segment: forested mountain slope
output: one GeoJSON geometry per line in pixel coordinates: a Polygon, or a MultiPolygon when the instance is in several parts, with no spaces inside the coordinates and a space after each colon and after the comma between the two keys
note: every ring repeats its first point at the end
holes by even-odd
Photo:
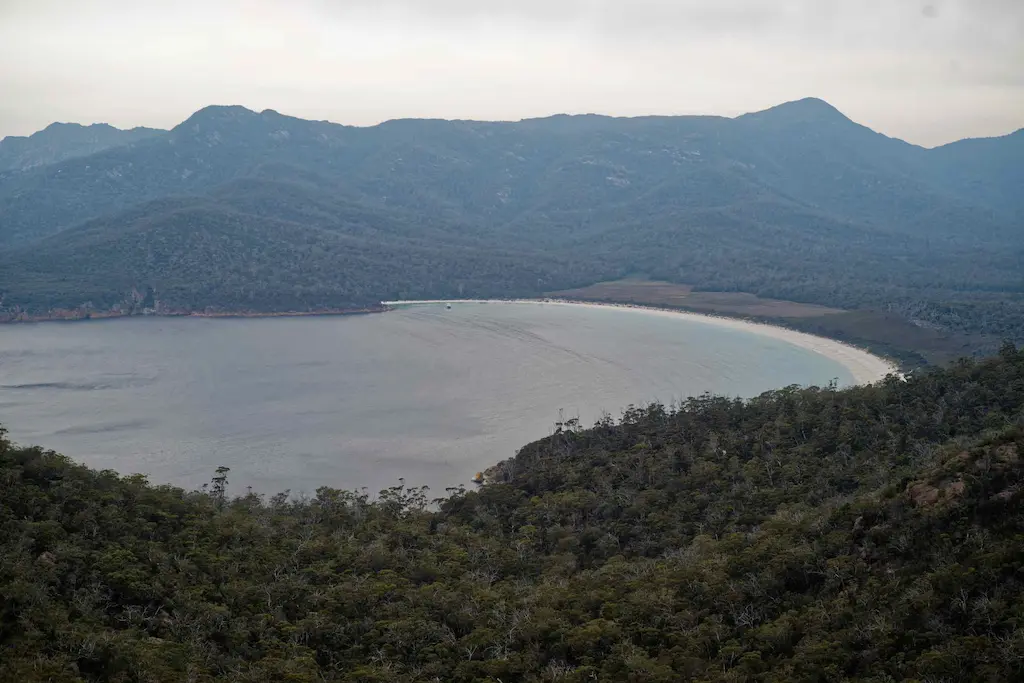
{"type": "Polygon", "coordinates": [[[0,441],[0,675],[4,680],[487,681],[1015,681],[1024,676],[1024,480],[1024,353],[1006,345],[998,357],[848,390],[783,388],[747,402],[703,395],[672,409],[653,404],[584,431],[571,421],[489,472],[490,482],[475,492],[451,491],[432,511],[427,491],[398,485],[375,498],[322,487],[313,499],[230,497],[227,472],[219,470],[207,492],[192,493],[81,467],[58,455],[0,441]]]}
{"type": "MultiPolygon", "coordinates": [[[[154,308],[162,312],[229,311],[377,310],[383,300],[441,297],[457,298],[469,290],[478,296],[501,297],[523,295],[589,281],[600,269],[583,269],[565,257],[528,249],[512,250],[480,245],[469,240],[433,241],[429,225],[421,236],[408,232],[421,221],[396,222],[383,212],[366,214],[361,207],[336,200],[328,205],[296,204],[294,210],[245,213],[237,208],[228,188],[222,196],[155,200],[108,219],[97,219],[40,242],[38,246],[0,252],[0,287],[25,291],[15,301],[31,311],[55,305],[83,307],[86,312],[154,308]],[[139,291],[151,292],[146,301],[138,299],[139,291]]],[[[246,195],[244,203],[257,203],[269,195],[246,195]]]]}
{"type": "Polygon", "coordinates": [[[441,297],[530,295],[616,273],[592,260],[582,264],[567,254],[548,254],[527,245],[516,248],[482,238],[473,228],[398,207],[369,207],[356,194],[323,191],[322,180],[283,165],[256,168],[251,176],[224,183],[208,194],[152,200],[109,217],[96,219],[31,244],[0,251],[0,291],[18,293],[7,300],[29,310],[45,310],[49,307],[83,307],[92,312],[133,305],[134,292],[150,289],[156,294],[147,305],[165,311],[287,311],[378,308],[382,300],[441,297]]]}
{"type": "Polygon", "coordinates": [[[125,130],[118,129],[106,124],[96,124],[85,126],[73,123],[55,123],[29,136],[9,136],[0,140],[0,173],[21,171],[95,153],[109,148],[128,145],[165,132],[160,130],[141,127],[125,130]]]}
{"type": "Polygon", "coordinates": [[[927,167],[935,183],[971,201],[976,201],[1016,219],[1018,227],[1024,222],[1020,190],[1024,183],[1024,164],[1020,163],[1024,155],[1024,128],[1010,135],[998,138],[978,139],[968,139],[946,145],[935,150],[931,156],[937,159],[937,164],[927,167]]]}
{"type": "Polygon", "coordinates": [[[247,300],[253,309],[340,307],[387,298],[397,290],[447,297],[458,279],[466,296],[533,294],[633,273],[714,290],[738,291],[842,308],[865,308],[897,314],[918,324],[994,338],[1024,338],[1024,240],[1022,196],[1015,188],[1022,172],[1021,134],[928,150],[880,135],[851,121],[825,102],[809,98],[738,118],[560,116],[510,123],[403,119],[363,129],[232,107],[207,107],[165,134],[45,166],[0,174],[0,292],[7,314],[123,301],[135,290],[152,289],[169,309],[232,308],[247,300]],[[460,258],[439,277],[398,282],[391,262],[415,260],[424,243],[439,251],[473,248],[506,256],[512,290],[490,286],[480,257],[460,258]],[[219,253],[207,249],[186,282],[160,267],[162,251],[188,233],[220,234],[224,211],[253,226],[250,249],[226,234],[219,253]],[[357,274],[322,282],[315,292],[302,283],[308,250],[318,251],[318,268],[357,274]],[[368,240],[364,256],[381,267],[367,268],[333,243],[342,237],[368,240]],[[186,219],[166,217],[167,200],[208,207],[186,219]],[[259,259],[273,246],[281,254],[270,272],[259,259]],[[220,281],[214,276],[226,261],[239,264],[235,274],[220,281]]]}
{"type": "Polygon", "coordinates": [[[991,162],[992,156],[1015,157],[998,139],[951,149],[925,150],[880,135],[854,123],[823,101],[803,100],[735,119],[689,116],[622,119],[598,116],[556,117],[512,123],[415,120],[394,121],[367,129],[286,117],[270,110],[258,113],[239,107],[207,107],[165,134],[135,145],[4,178],[0,185],[4,222],[0,240],[17,242],[52,233],[79,222],[158,197],[205,190],[249,173],[260,164],[275,162],[298,166],[381,203],[408,205],[418,211],[447,209],[498,226],[537,212],[588,210],[646,201],[661,187],[672,188],[679,207],[719,207],[768,193],[859,222],[880,222],[890,230],[950,239],[1000,242],[1002,223],[984,214],[994,208],[977,196],[973,204],[947,193],[921,169],[927,166],[956,166],[963,177],[986,183],[1005,170],[991,162]],[[926,231],[920,213],[926,207],[935,214],[926,231]],[[975,230],[962,229],[969,216],[975,230]]]}

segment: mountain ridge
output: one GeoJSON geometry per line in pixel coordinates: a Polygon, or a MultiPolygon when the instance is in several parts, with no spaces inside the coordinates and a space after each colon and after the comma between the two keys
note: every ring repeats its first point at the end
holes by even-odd
{"type": "MultiPolygon", "coordinates": [[[[554,113],[517,119],[485,119],[430,117],[405,117],[386,119],[374,124],[348,124],[327,119],[307,119],[283,113],[273,108],[258,110],[239,104],[210,104],[197,110],[171,128],[161,129],[143,126],[121,129],[102,122],[88,124],[56,121],[29,135],[10,135],[0,138],[0,142],[7,139],[24,139],[40,133],[54,126],[99,127],[108,127],[123,131],[148,131],[165,133],[183,125],[198,115],[219,110],[225,110],[256,115],[275,115],[284,118],[317,123],[324,123],[359,130],[370,129],[398,122],[432,121],[454,123],[511,124],[557,119],[590,118],[616,120],[673,119],[727,119],[731,120],[777,114],[801,110],[818,112],[834,119],[856,123],[837,107],[826,100],[815,96],[807,96],[761,109],[731,116],[708,113],[616,115],[597,112],[577,113],[554,113]]],[[[973,140],[994,140],[1024,134],[1024,127],[1003,134],[964,138],[928,147],[905,141],[898,137],[875,131],[889,139],[901,141],[908,145],[928,150],[935,149],[973,140]]]]}
{"type": "MultiPolygon", "coordinates": [[[[1024,305],[1019,296],[1020,268],[1011,255],[1024,252],[1020,223],[1024,200],[1015,185],[1023,170],[1017,133],[928,150],[885,136],[855,122],[821,99],[807,98],[734,118],[709,116],[621,117],[563,115],[512,122],[401,119],[359,128],[226,104],[206,106],[172,129],[135,142],[0,176],[0,291],[7,306],[75,308],[74,291],[39,275],[43,263],[65,263],[62,276],[96,288],[98,272],[132,272],[139,288],[168,284],[156,271],[110,260],[118,244],[76,255],[60,236],[80,225],[109,226],[126,240],[139,209],[164,198],[185,197],[221,204],[217,194],[230,187],[235,213],[250,217],[262,240],[291,240],[283,252],[298,260],[282,264],[282,282],[297,282],[311,227],[334,224],[331,241],[360,225],[393,226],[379,233],[378,284],[364,280],[358,298],[392,292],[388,260],[413,247],[413,232],[439,249],[473,247],[518,255],[515,294],[543,294],[526,286],[528,278],[565,288],[631,273],[697,286],[844,308],[875,308],[955,331],[1024,339],[1024,325],[1008,322],[1024,305]],[[336,196],[359,208],[360,222],[330,222],[336,196]],[[555,257],[536,273],[530,261],[542,252],[555,257]],[[567,277],[546,269],[576,263],[567,277]],[[282,219],[293,228],[270,228],[282,219]]],[[[195,283],[200,298],[186,297],[178,305],[221,306],[228,295],[214,280],[195,283]]],[[[431,278],[411,288],[432,299],[443,295],[448,285],[431,278]]],[[[202,231],[201,216],[224,228],[233,223],[217,211],[188,215],[202,231]]],[[[328,298],[342,305],[352,301],[339,279],[328,298]]],[[[493,293],[494,289],[472,275],[463,286],[493,293]]],[[[160,252],[159,234],[135,234],[160,252]]],[[[490,271],[475,259],[464,275],[490,271]]],[[[113,283],[104,301],[124,295],[113,283]]]]}
{"type": "MultiPolygon", "coordinates": [[[[392,133],[400,136],[424,127],[435,133],[443,128],[472,134],[481,127],[501,133],[520,127],[531,130],[540,130],[565,123],[571,128],[583,119],[592,125],[575,134],[591,134],[591,126],[598,128],[602,134],[632,135],[645,126],[659,128],[662,135],[678,135],[691,128],[689,138],[698,141],[709,132],[722,134],[722,126],[780,120],[785,127],[812,125],[820,116],[809,122],[798,118],[794,124],[787,112],[811,110],[829,112],[828,121],[841,124],[847,134],[860,136],[859,143],[852,145],[855,150],[867,142],[874,147],[897,141],[899,147],[905,145],[915,153],[928,151],[884,136],[851,121],[823,100],[808,98],[734,118],[694,116],[668,117],[610,117],[583,115],[579,117],[556,116],[515,122],[448,121],[441,119],[401,119],[384,122],[373,127],[360,128],[322,121],[311,121],[283,115],[271,110],[256,112],[239,105],[213,105],[203,108],[163,135],[148,141],[146,151],[158,150],[162,142],[199,144],[209,147],[231,144],[222,135],[236,137],[243,158],[235,164],[243,173],[244,156],[273,153],[265,138],[270,137],[279,147],[298,144],[293,136],[302,135],[301,143],[307,146],[346,147],[351,148],[373,144],[392,133]],[[256,133],[267,136],[261,140],[252,139],[256,133]],[[210,125],[222,126],[216,130],[210,129],[210,125]],[[254,144],[262,149],[250,149],[254,144]]],[[[75,221],[95,217],[107,210],[107,206],[101,202],[91,215],[72,214],[56,227],[66,227],[75,221]]],[[[119,156],[130,165],[134,163],[130,153],[115,148],[113,154],[95,158],[98,163],[117,162],[119,156]]],[[[48,183],[46,169],[38,169],[35,184],[48,183]]],[[[154,188],[151,193],[144,193],[141,198],[146,199],[166,191],[154,188]]],[[[0,218],[17,221],[17,217],[0,210],[0,218]]],[[[902,166],[911,163],[919,168],[924,165],[918,157],[913,162],[901,161],[902,166]]],[[[32,178],[26,178],[27,192],[31,192],[32,178]]],[[[5,241],[5,232],[0,226],[0,245],[5,241]]],[[[4,183],[0,182],[0,202],[3,198],[4,183]]],[[[746,154],[741,150],[730,150],[737,156],[746,154]]],[[[122,169],[111,169],[107,173],[123,173],[122,169]]],[[[166,178],[165,183],[174,183],[174,179],[166,178]]],[[[71,168],[59,172],[83,170],[71,168]]],[[[985,138],[980,140],[998,140],[1002,138],[985,138]]],[[[790,141],[783,139],[785,149],[790,141]]],[[[174,157],[182,154],[175,150],[174,157]]]]}
{"type": "Polygon", "coordinates": [[[0,140],[0,172],[25,170],[60,162],[68,159],[86,156],[110,148],[127,145],[160,135],[166,131],[141,126],[128,129],[120,129],[105,123],[95,123],[87,125],[76,123],[53,122],[43,129],[27,136],[7,136],[0,140]]]}

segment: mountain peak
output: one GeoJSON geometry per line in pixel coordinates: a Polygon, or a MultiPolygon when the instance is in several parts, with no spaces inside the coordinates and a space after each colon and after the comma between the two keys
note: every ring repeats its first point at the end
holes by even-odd
{"type": "Polygon", "coordinates": [[[81,129],[85,128],[98,129],[115,129],[115,127],[107,123],[99,122],[101,123],[84,124],[73,122],[53,122],[47,126],[44,130],[57,129],[81,129]]]}
{"type": "Polygon", "coordinates": [[[806,111],[816,111],[820,113],[826,113],[834,115],[843,116],[841,112],[835,107],[823,99],[815,97],[807,97],[780,104],[774,108],[779,109],[783,108],[798,109],[806,111]]]}
{"type": "Polygon", "coordinates": [[[824,100],[814,97],[807,97],[802,99],[784,103],[765,110],[740,116],[739,119],[748,119],[785,124],[829,123],[845,123],[851,121],[842,112],[824,100]]]}
{"type": "Polygon", "coordinates": [[[197,111],[173,130],[184,128],[243,120],[258,116],[257,113],[240,105],[209,105],[197,111]]]}
{"type": "Polygon", "coordinates": [[[85,127],[83,125],[76,122],[61,122],[57,121],[51,123],[41,130],[34,134],[70,129],[80,129],[85,127]]]}

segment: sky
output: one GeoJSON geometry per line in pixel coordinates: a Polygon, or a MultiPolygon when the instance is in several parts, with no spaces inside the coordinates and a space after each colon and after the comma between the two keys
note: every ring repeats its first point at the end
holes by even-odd
{"type": "Polygon", "coordinates": [[[562,113],[735,115],[810,96],[823,98],[855,120],[888,135],[929,147],[965,137],[1002,135],[1024,127],[1024,0],[172,0],[0,0],[0,136],[29,134],[55,121],[169,128],[208,104],[231,104],[360,126],[406,117],[512,120],[562,113]]]}

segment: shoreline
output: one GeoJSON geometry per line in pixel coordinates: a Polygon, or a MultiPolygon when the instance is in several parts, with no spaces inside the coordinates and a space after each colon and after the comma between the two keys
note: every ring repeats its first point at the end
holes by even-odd
{"type": "Polygon", "coordinates": [[[389,301],[381,302],[386,307],[438,304],[476,303],[499,304],[537,304],[624,309],[664,316],[676,316],[736,330],[743,330],[782,341],[816,353],[839,363],[853,376],[854,385],[870,384],[883,379],[890,374],[901,375],[899,367],[894,361],[845,342],[788,328],[780,325],[719,315],[700,313],[671,308],[636,304],[612,303],[554,298],[526,298],[522,299],[453,299],[389,301]]]}
{"type": "Polygon", "coordinates": [[[679,316],[732,329],[743,330],[780,340],[819,354],[843,365],[853,377],[855,385],[869,384],[880,380],[890,374],[901,374],[898,364],[892,360],[840,340],[791,329],[782,325],[717,314],[696,312],[652,305],[605,302],[559,298],[518,298],[514,299],[439,299],[382,301],[380,306],[355,309],[331,309],[312,311],[289,311],[267,312],[254,311],[214,312],[157,312],[145,314],[120,314],[102,313],[85,316],[62,315],[28,316],[0,321],[0,325],[39,323],[68,323],[143,318],[207,318],[212,319],[255,318],[314,317],[358,315],[387,312],[398,306],[428,305],[470,303],[485,304],[543,304],[631,310],[666,316],[679,316]]]}

